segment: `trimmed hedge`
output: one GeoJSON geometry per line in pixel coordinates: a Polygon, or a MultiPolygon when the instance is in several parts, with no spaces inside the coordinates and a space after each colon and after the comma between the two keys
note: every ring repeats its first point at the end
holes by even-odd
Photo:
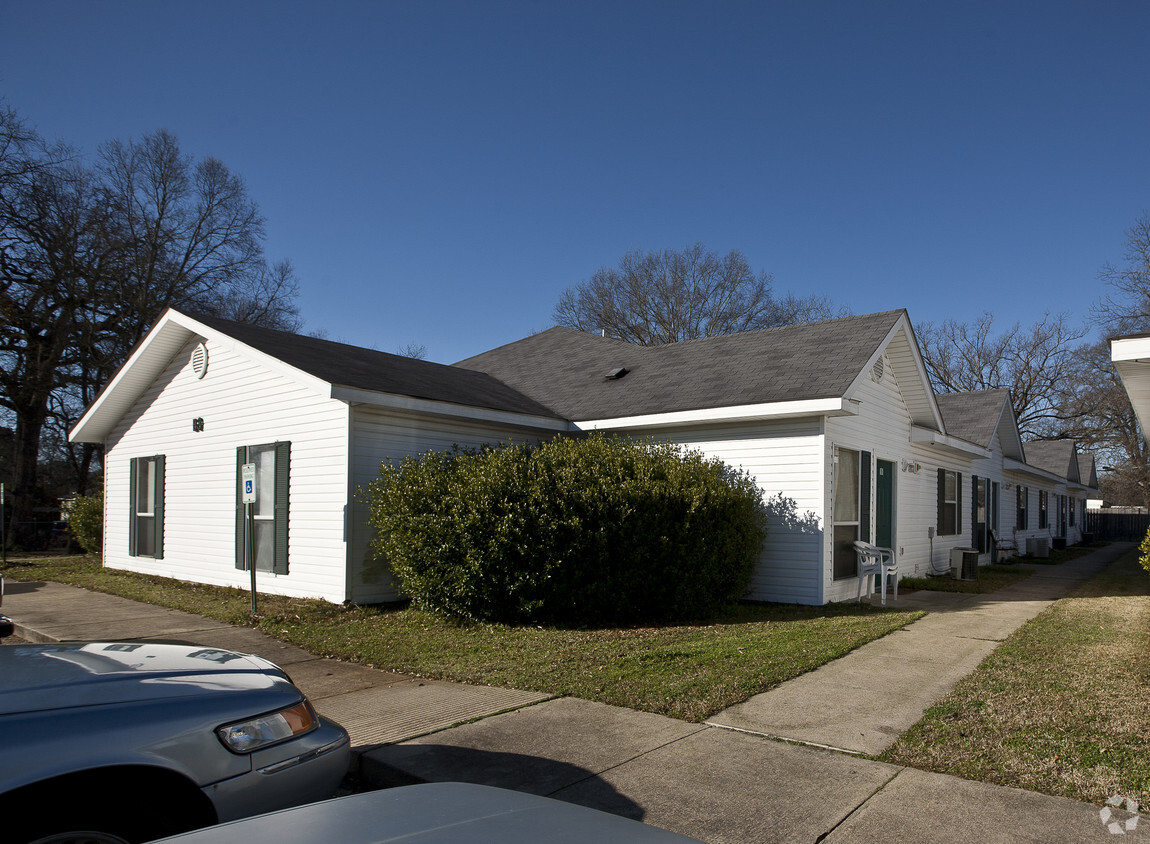
{"type": "Polygon", "coordinates": [[[363,492],[378,534],[373,550],[389,563],[401,589],[420,607],[470,619],[515,623],[544,622],[565,625],[597,625],[701,618],[745,596],[767,529],[761,490],[747,474],[672,444],[593,435],[585,438],[560,437],[538,446],[514,445],[428,453],[381,467],[381,476],[363,492]]]}

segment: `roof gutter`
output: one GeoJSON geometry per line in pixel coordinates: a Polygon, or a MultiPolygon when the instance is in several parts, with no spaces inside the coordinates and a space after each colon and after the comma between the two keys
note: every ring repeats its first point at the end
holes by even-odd
{"type": "Polygon", "coordinates": [[[342,386],[333,386],[330,394],[333,399],[346,402],[350,405],[367,405],[401,411],[442,416],[496,424],[517,426],[556,432],[567,432],[573,430],[571,423],[563,419],[452,403],[415,398],[396,394],[383,393],[342,386]]]}
{"type": "Polygon", "coordinates": [[[1067,483],[1067,479],[1060,476],[1054,473],[1043,470],[1026,463],[1009,458],[1004,458],[1003,463],[1004,470],[1031,476],[1038,479],[1050,481],[1057,483],[1067,483]]]}
{"type": "Polygon", "coordinates": [[[992,452],[988,449],[954,436],[945,434],[939,431],[912,425],[910,432],[910,442],[917,444],[931,446],[961,456],[971,456],[981,458],[992,458],[992,452]]]}
{"type": "Polygon", "coordinates": [[[766,421],[810,417],[850,416],[859,414],[858,402],[839,397],[780,402],[640,415],[614,418],[581,420],[571,423],[575,429],[582,431],[669,427],[721,422],[766,421]]]}

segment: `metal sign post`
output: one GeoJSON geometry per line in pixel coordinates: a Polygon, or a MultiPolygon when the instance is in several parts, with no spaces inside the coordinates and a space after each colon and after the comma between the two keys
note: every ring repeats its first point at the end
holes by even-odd
{"type": "Polygon", "coordinates": [[[254,508],[258,496],[256,467],[255,463],[244,463],[241,468],[241,496],[245,509],[245,517],[247,528],[246,552],[250,573],[251,611],[252,615],[257,615],[257,596],[256,573],[254,508]]]}
{"type": "Polygon", "coordinates": [[[6,568],[7,562],[7,555],[5,525],[5,508],[6,510],[5,488],[4,484],[0,482],[0,561],[6,568]]]}

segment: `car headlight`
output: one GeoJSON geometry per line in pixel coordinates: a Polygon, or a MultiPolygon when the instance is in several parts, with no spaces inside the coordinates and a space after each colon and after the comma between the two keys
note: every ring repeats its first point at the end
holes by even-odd
{"type": "Polygon", "coordinates": [[[217,728],[216,733],[223,744],[231,751],[237,753],[249,753],[288,739],[310,732],[317,727],[317,717],[309,701],[306,700],[292,707],[269,714],[217,728]]]}

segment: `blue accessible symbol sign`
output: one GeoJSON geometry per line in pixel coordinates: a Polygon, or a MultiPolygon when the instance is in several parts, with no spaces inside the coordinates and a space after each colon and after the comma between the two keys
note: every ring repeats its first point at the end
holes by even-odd
{"type": "Polygon", "coordinates": [[[256,469],[256,464],[252,463],[244,463],[241,468],[241,493],[242,503],[247,504],[251,504],[257,502],[256,469]]]}

